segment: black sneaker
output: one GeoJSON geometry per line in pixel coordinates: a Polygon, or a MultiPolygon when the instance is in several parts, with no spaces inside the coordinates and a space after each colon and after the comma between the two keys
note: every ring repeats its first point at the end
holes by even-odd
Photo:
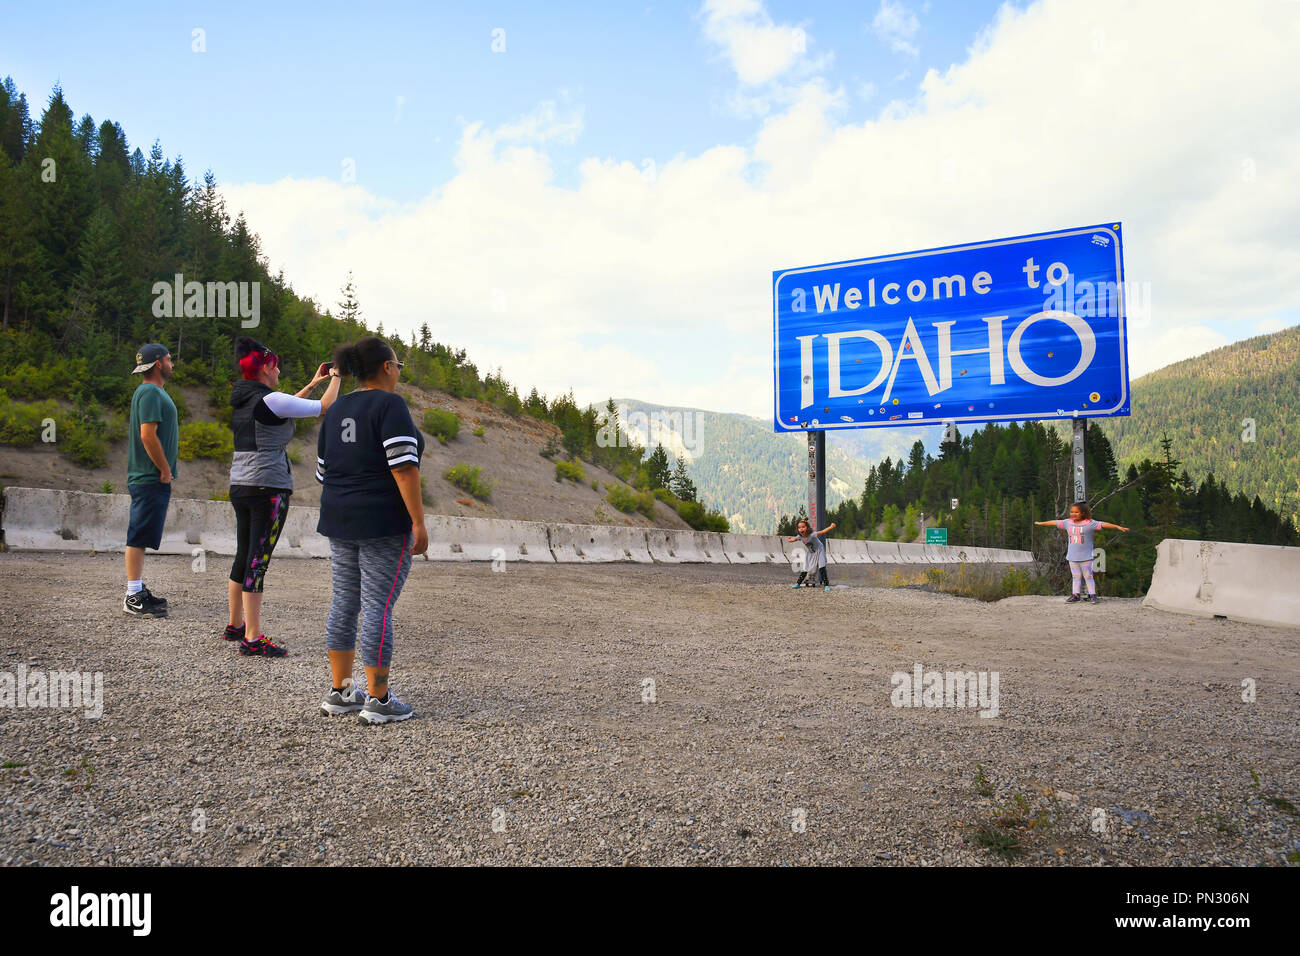
{"type": "Polygon", "coordinates": [[[168,603],[166,599],[157,597],[152,594],[147,587],[142,586],[140,594],[147,603],[166,609],[168,603]]]}
{"type": "Polygon", "coordinates": [[[1088,601],[1093,604],[1099,604],[1099,598],[1095,595],[1089,595],[1088,601]]]}
{"type": "Polygon", "coordinates": [[[241,625],[237,628],[227,625],[222,635],[223,639],[228,641],[237,640],[243,640],[246,635],[245,625],[241,625]]]}
{"type": "Polygon", "coordinates": [[[284,657],[288,654],[287,649],[273,643],[262,634],[256,641],[250,641],[245,638],[240,640],[239,653],[244,656],[284,657]]]}
{"type": "Polygon", "coordinates": [[[144,592],[138,592],[137,594],[125,596],[123,603],[123,609],[125,613],[136,616],[166,617],[168,612],[165,606],[149,603],[144,596],[144,592]]]}
{"type": "Polygon", "coordinates": [[[1080,602],[1081,598],[1078,594],[1073,594],[1068,598],[1067,598],[1065,603],[1076,603],[1080,602]]]}

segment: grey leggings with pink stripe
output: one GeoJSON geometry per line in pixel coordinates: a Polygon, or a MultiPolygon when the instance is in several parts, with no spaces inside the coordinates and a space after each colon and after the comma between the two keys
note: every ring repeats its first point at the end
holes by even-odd
{"type": "Polygon", "coordinates": [[[333,597],[326,628],[327,650],[356,651],[359,614],[362,664],[367,667],[389,667],[394,647],[394,609],[411,565],[410,534],[368,539],[355,540],[330,538],[333,597]]]}
{"type": "Polygon", "coordinates": [[[1069,561],[1072,577],[1072,590],[1075,595],[1080,594],[1080,588],[1081,580],[1086,581],[1088,594],[1095,595],[1096,587],[1092,571],[1092,561],[1069,561]]]}

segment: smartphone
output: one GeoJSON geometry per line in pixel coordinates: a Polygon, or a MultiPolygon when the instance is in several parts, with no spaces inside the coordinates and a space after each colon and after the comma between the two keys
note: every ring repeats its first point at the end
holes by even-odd
{"type": "Polygon", "coordinates": [[[329,362],[323,363],[323,367],[326,374],[334,368],[334,361],[329,362]]]}

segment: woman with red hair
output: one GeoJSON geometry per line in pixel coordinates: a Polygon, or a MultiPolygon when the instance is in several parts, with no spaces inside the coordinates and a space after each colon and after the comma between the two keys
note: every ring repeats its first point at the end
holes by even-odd
{"type": "Polygon", "coordinates": [[[292,419],[322,416],[338,396],[340,380],[331,363],[323,363],[310,383],[294,396],[277,391],[280,372],[278,355],[254,340],[243,336],[236,341],[235,357],[243,378],[233,386],[231,395],[234,450],[230,479],[230,500],[236,514],[237,546],[228,588],[229,622],[222,637],[239,641],[239,653],[246,656],[283,657],[288,651],[261,634],[262,591],[265,574],[283,525],[293,487],[291,468],[286,447],[296,431],[292,419]],[[328,379],[330,384],[319,401],[305,397],[319,384],[328,379]]]}

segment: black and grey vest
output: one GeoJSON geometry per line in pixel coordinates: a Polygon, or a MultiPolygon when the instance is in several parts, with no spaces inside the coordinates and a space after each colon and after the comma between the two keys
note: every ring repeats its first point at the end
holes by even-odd
{"type": "Polygon", "coordinates": [[[293,437],[295,429],[293,420],[276,416],[261,399],[273,390],[261,382],[242,380],[233,385],[231,395],[234,450],[230,476],[230,485],[253,486],[292,490],[293,484],[286,446],[293,437]]]}

